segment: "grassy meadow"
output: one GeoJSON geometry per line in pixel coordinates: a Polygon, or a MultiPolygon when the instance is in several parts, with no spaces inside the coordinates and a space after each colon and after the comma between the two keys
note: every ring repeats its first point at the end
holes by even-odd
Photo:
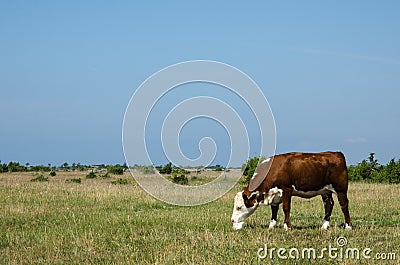
{"type": "Polygon", "coordinates": [[[241,188],[239,185],[218,200],[206,205],[191,207],[179,207],[166,204],[153,198],[142,190],[128,173],[122,176],[88,179],[84,177],[87,173],[77,172],[58,172],[54,178],[43,173],[49,180],[44,182],[30,182],[35,176],[31,173],[0,173],[0,264],[273,264],[400,264],[400,185],[351,183],[349,189],[350,211],[354,229],[345,231],[339,227],[344,219],[336,198],[329,231],[319,230],[323,216],[323,205],[320,196],[309,200],[293,198],[291,215],[292,229],[287,232],[283,230],[283,213],[280,206],[277,228],[271,230],[267,230],[271,212],[268,207],[261,207],[250,217],[243,230],[233,231],[230,219],[232,211],[234,194],[241,188]],[[307,259],[279,259],[275,251],[273,260],[268,257],[260,260],[256,252],[266,244],[270,248],[284,248],[288,250],[292,248],[315,248],[318,256],[321,249],[328,246],[337,247],[336,239],[340,236],[346,237],[348,243],[345,247],[362,249],[371,248],[371,260],[363,259],[332,259],[326,254],[323,259],[313,260],[307,259]],[[396,260],[376,260],[376,253],[396,253],[396,260]],[[70,179],[81,179],[80,183],[70,179]]]}

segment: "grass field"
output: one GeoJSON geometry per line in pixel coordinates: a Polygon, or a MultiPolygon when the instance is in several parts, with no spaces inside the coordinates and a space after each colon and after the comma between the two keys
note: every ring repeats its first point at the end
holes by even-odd
{"type": "Polygon", "coordinates": [[[248,221],[244,229],[235,232],[230,221],[234,194],[240,189],[239,185],[223,197],[210,204],[194,207],[184,207],[172,206],[156,200],[144,192],[135,183],[129,174],[103,179],[85,179],[85,173],[61,172],[54,177],[49,177],[49,182],[31,182],[32,173],[5,173],[0,175],[0,264],[273,264],[301,264],[305,263],[332,264],[400,264],[400,202],[399,185],[351,183],[349,189],[350,208],[354,229],[349,231],[338,228],[343,221],[343,217],[336,199],[329,231],[319,231],[323,215],[323,201],[318,197],[309,200],[294,198],[292,205],[292,229],[286,233],[282,227],[283,212],[280,208],[277,227],[271,231],[267,229],[270,217],[270,209],[262,206],[248,221]],[[269,257],[260,260],[256,252],[266,244],[268,248],[279,248],[292,249],[315,248],[318,256],[321,248],[337,247],[336,239],[340,236],[346,237],[348,244],[342,248],[372,248],[371,259],[330,259],[327,252],[323,259],[295,259],[281,260],[275,251],[273,261],[269,257]],[[396,260],[375,260],[377,254],[388,256],[396,253],[396,260]],[[122,185],[123,181],[111,183],[119,178],[128,179],[128,184],[122,185]],[[81,178],[81,183],[66,180],[81,178]]]}

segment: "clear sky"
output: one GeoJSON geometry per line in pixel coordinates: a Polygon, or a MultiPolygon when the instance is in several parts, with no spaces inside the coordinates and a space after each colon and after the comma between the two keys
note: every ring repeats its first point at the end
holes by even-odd
{"type": "MultiPolygon", "coordinates": [[[[122,125],[125,109],[136,88],[150,75],[169,65],[187,60],[202,59],[220,61],[241,69],[259,84],[269,102],[275,118],[277,133],[277,152],[342,150],[351,164],[359,162],[372,151],[383,164],[392,158],[400,159],[400,47],[400,1],[294,1],[283,4],[277,1],[144,1],[144,5],[130,1],[0,1],[0,158],[2,162],[16,161],[34,164],[57,164],[79,162],[87,164],[102,163],[124,163],[121,139],[122,125]]],[[[204,134],[203,127],[215,132],[222,145],[227,146],[226,133],[210,121],[200,120],[198,124],[188,125],[185,130],[204,134]]],[[[193,137],[182,138],[182,148],[190,157],[196,154],[197,142],[192,144],[193,137]]],[[[218,158],[215,162],[225,161],[218,158]]]]}

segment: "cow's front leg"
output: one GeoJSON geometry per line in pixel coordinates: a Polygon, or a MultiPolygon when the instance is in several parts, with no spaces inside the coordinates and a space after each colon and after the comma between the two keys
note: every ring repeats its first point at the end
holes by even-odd
{"type": "Polygon", "coordinates": [[[334,204],[333,198],[332,197],[332,193],[327,194],[323,195],[322,194],[323,204],[324,202],[325,213],[324,220],[321,229],[325,230],[328,229],[331,215],[334,204]]]}
{"type": "Polygon", "coordinates": [[[274,228],[277,222],[277,215],[279,207],[278,205],[271,205],[272,216],[270,221],[269,228],[270,229],[274,228]]]}
{"type": "Polygon", "coordinates": [[[286,188],[287,189],[283,189],[282,200],[282,204],[285,217],[284,225],[284,229],[287,230],[290,228],[290,210],[292,193],[292,189],[286,188]]]}

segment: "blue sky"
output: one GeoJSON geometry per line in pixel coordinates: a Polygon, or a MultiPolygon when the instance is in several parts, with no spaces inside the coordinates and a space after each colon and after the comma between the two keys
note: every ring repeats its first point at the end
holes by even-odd
{"type": "MultiPolygon", "coordinates": [[[[250,76],[260,86],[269,102],[275,118],[277,133],[277,152],[339,150],[344,152],[349,163],[358,163],[372,151],[383,164],[393,157],[400,158],[399,126],[400,70],[400,5],[399,1],[357,1],[345,2],[295,1],[285,4],[270,1],[236,2],[203,1],[199,2],[179,1],[135,3],[131,1],[110,2],[106,1],[0,1],[0,112],[1,116],[0,135],[0,158],[1,162],[16,161],[34,164],[60,164],[64,162],[99,163],[124,163],[121,139],[122,125],[125,109],[136,88],[150,75],[169,65],[187,60],[204,59],[224,62],[240,69],[250,76]]],[[[183,138],[181,143],[188,156],[196,155],[198,145],[191,142],[204,134],[202,127],[213,128],[207,121],[199,121],[196,129],[196,124],[188,125],[187,131],[198,132],[197,136],[183,138]]],[[[221,138],[221,145],[226,146],[225,132],[215,126],[216,139],[221,138]]],[[[224,161],[223,157],[215,162],[224,161]]]]}

